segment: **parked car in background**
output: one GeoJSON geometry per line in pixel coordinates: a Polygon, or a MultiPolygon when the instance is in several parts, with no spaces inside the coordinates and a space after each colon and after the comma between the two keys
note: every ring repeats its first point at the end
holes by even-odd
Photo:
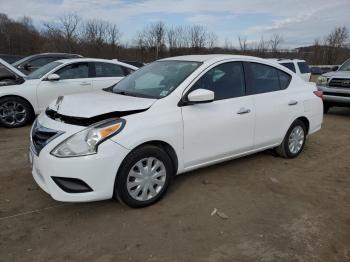
{"type": "Polygon", "coordinates": [[[114,61],[118,61],[128,64],[135,66],[139,68],[143,67],[145,64],[143,62],[137,61],[124,60],[112,59],[114,61]]]}
{"type": "Polygon", "coordinates": [[[124,77],[137,69],[136,67],[123,63],[115,61],[100,59],[80,58],[78,59],[70,59],[60,60],[49,63],[25,77],[18,74],[24,81],[18,84],[4,84],[0,89],[0,125],[10,128],[22,126],[26,124],[37,114],[43,111],[51,101],[62,95],[85,92],[106,88],[118,82],[124,77]]]}
{"type": "Polygon", "coordinates": [[[271,148],[275,148],[280,155],[286,158],[296,158],[302,151],[307,137],[320,129],[323,117],[322,92],[318,91],[315,85],[306,82],[286,68],[268,60],[253,57],[226,55],[199,55],[167,58],[148,64],[109,88],[92,93],[69,95],[57,99],[38,117],[31,130],[31,151],[30,155],[33,176],[38,185],[56,200],[78,202],[108,199],[113,197],[132,207],[143,207],[154,203],[163,196],[175,175],[234,158],[271,148]]]}
{"type": "Polygon", "coordinates": [[[4,54],[0,54],[0,59],[4,60],[5,61],[10,64],[11,64],[23,58],[23,56],[15,55],[4,54]]]}
{"type": "Polygon", "coordinates": [[[5,61],[1,59],[0,60],[0,86],[13,85],[17,84],[21,84],[26,80],[24,80],[26,76],[22,72],[18,70],[14,67],[5,61]]]}
{"type": "Polygon", "coordinates": [[[61,53],[44,53],[40,54],[37,54],[25,57],[13,63],[12,65],[22,72],[27,75],[33,72],[39,68],[47,64],[57,60],[73,58],[81,58],[82,56],[77,54],[61,53]]]}
{"type": "Polygon", "coordinates": [[[270,59],[284,66],[292,71],[298,75],[306,81],[310,81],[311,73],[311,71],[308,65],[305,60],[295,59],[270,59]]]}
{"type": "Polygon", "coordinates": [[[139,68],[143,67],[145,64],[143,62],[135,61],[123,60],[119,60],[122,62],[135,66],[139,68]]]}
{"type": "Polygon", "coordinates": [[[311,66],[311,71],[312,75],[320,75],[333,71],[338,71],[336,70],[340,67],[336,65],[314,65],[316,66],[311,66]]]}
{"type": "Polygon", "coordinates": [[[331,107],[335,106],[339,106],[350,107],[350,58],[339,67],[340,68],[336,67],[333,69],[337,71],[329,72],[319,77],[317,81],[317,86],[319,90],[323,91],[324,95],[324,112],[327,113],[331,107]]]}

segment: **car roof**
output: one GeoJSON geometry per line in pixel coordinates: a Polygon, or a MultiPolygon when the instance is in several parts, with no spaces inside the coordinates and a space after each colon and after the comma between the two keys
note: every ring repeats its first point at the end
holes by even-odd
{"type": "Polygon", "coordinates": [[[121,65],[132,69],[138,69],[138,68],[132,65],[118,61],[114,60],[103,59],[95,58],[70,58],[66,59],[61,59],[56,61],[56,62],[60,62],[65,64],[75,62],[103,62],[115,64],[121,65]]]}
{"type": "Polygon", "coordinates": [[[268,60],[274,61],[279,63],[294,62],[305,62],[305,60],[299,59],[292,59],[276,58],[269,58],[268,60]]]}
{"type": "Polygon", "coordinates": [[[183,61],[202,62],[215,62],[230,59],[235,59],[240,60],[240,59],[244,60],[248,58],[253,59],[259,61],[266,61],[266,60],[261,58],[250,56],[235,55],[221,54],[209,54],[207,55],[187,55],[183,56],[171,57],[159,60],[160,61],[167,61],[172,60],[183,61]]]}
{"type": "Polygon", "coordinates": [[[52,52],[54,53],[47,52],[49,53],[41,53],[33,55],[34,56],[78,56],[82,57],[82,56],[78,54],[68,53],[58,53],[52,52]]]}

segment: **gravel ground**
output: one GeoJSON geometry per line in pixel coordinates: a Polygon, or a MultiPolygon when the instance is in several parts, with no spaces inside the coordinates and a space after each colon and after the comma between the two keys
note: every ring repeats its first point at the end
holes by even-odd
{"type": "Polygon", "coordinates": [[[325,118],[323,129],[309,138],[303,154],[298,159],[286,160],[275,156],[269,152],[264,152],[192,172],[177,177],[165,198],[154,206],[142,209],[131,209],[111,200],[84,204],[73,204],[56,202],[36,186],[32,178],[27,157],[29,127],[14,130],[0,129],[0,261],[188,261],[350,261],[350,109],[333,109],[325,118]],[[215,207],[219,212],[211,217],[215,207]]]}

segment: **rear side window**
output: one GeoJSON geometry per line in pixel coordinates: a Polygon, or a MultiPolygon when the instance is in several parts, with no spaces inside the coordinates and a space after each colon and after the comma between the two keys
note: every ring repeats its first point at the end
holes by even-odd
{"type": "Polygon", "coordinates": [[[282,65],[289,69],[295,73],[296,73],[296,69],[295,68],[294,63],[281,63],[281,65],[282,65]]]}
{"type": "Polygon", "coordinates": [[[191,90],[202,89],[207,89],[213,91],[215,94],[215,100],[219,100],[243,96],[245,93],[245,83],[243,66],[241,62],[228,62],[230,63],[225,63],[213,68],[204,74],[194,85],[191,90]]]}
{"type": "Polygon", "coordinates": [[[308,64],[307,64],[304,62],[298,62],[298,65],[301,73],[309,73],[311,72],[309,67],[308,64]]]}
{"type": "Polygon", "coordinates": [[[291,76],[288,74],[280,70],[278,70],[277,69],[280,83],[280,89],[282,89],[282,90],[287,88],[288,87],[291,80],[291,76]]]}
{"type": "Polygon", "coordinates": [[[126,74],[124,74],[124,70],[118,65],[109,63],[97,62],[96,61],[95,66],[96,77],[122,77],[126,74]]]}
{"type": "Polygon", "coordinates": [[[247,63],[248,70],[248,77],[249,83],[247,87],[247,93],[250,95],[278,91],[282,89],[286,89],[290,83],[291,77],[290,75],[278,69],[271,66],[266,65],[257,63],[247,63]]]}

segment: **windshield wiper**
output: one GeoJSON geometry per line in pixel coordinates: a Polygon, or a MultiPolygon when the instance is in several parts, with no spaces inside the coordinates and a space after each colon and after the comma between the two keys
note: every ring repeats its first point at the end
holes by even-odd
{"type": "Polygon", "coordinates": [[[113,93],[121,95],[130,96],[136,96],[130,93],[128,93],[124,91],[113,91],[113,93]]]}

